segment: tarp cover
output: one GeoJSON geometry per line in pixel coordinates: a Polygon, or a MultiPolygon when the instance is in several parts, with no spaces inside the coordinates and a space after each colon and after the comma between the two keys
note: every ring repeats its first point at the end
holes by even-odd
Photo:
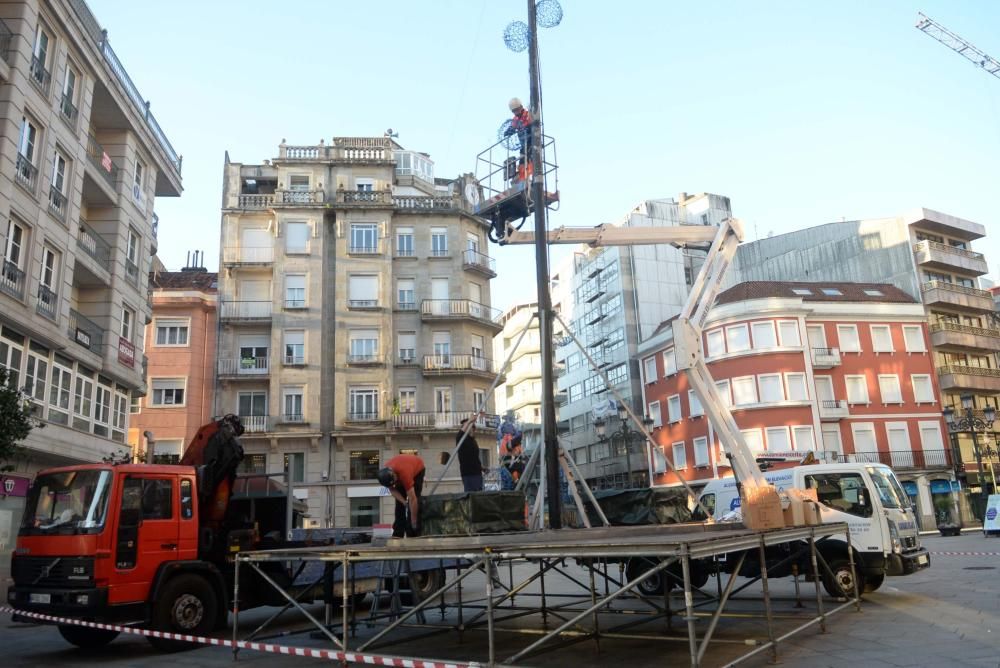
{"type": "Polygon", "coordinates": [[[525,515],[525,494],[519,491],[491,491],[432,495],[423,497],[421,511],[421,535],[471,535],[509,532],[526,530],[525,515]]]}
{"type": "MultiPolygon", "coordinates": [[[[624,525],[671,524],[691,521],[691,513],[688,507],[688,494],[683,488],[636,488],[594,491],[594,496],[610,523],[615,526],[624,525]]],[[[600,519],[592,505],[587,501],[588,516],[593,526],[601,525],[600,519]]]]}

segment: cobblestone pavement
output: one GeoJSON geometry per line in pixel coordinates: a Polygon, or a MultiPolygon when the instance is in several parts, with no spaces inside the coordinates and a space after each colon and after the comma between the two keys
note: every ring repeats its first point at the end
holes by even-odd
{"type": "MultiPolygon", "coordinates": [[[[860,614],[849,608],[829,618],[827,634],[821,634],[815,625],[779,645],[782,666],[875,668],[886,666],[1000,666],[1000,539],[970,533],[956,538],[924,537],[924,543],[932,553],[932,567],[914,576],[888,579],[878,592],[868,595],[860,614]]],[[[95,666],[152,668],[156,666],[222,666],[232,664],[232,652],[223,648],[207,647],[169,655],[157,654],[142,637],[121,637],[104,649],[88,653],[70,648],[53,627],[12,623],[9,617],[0,619],[0,639],[4,666],[95,666]]],[[[585,668],[627,661],[631,666],[689,665],[686,642],[669,641],[656,643],[645,640],[602,640],[599,647],[588,639],[564,649],[531,657],[521,665],[585,668]]],[[[419,638],[380,651],[400,655],[485,660],[484,634],[467,631],[461,641],[454,632],[419,638]]],[[[733,643],[711,648],[703,665],[717,666],[749,649],[744,643],[747,638],[763,638],[766,634],[759,620],[723,620],[717,636],[733,643]]],[[[330,665],[330,662],[245,651],[239,654],[239,664],[266,666],[330,665]]],[[[791,582],[772,581],[776,612],[792,613],[791,582]]],[[[504,658],[529,642],[521,637],[501,634],[497,658],[504,658]]],[[[275,639],[290,644],[321,646],[305,634],[275,639]]],[[[263,611],[240,617],[247,631],[266,617],[263,611]]],[[[745,666],[768,666],[769,655],[763,654],[746,661],[745,666]]],[[[647,631],[665,626],[662,619],[634,628],[647,631]]],[[[521,630],[537,631],[538,619],[521,623],[521,630]]],[[[806,604],[813,592],[811,583],[803,589],[806,604]]],[[[436,610],[428,614],[429,622],[440,618],[436,610]]],[[[697,623],[700,633],[708,623],[703,619],[697,623]]],[[[683,621],[674,620],[675,631],[683,628],[683,621]]],[[[622,621],[601,622],[605,629],[622,621]]],[[[786,621],[785,630],[796,625],[786,621]]]]}

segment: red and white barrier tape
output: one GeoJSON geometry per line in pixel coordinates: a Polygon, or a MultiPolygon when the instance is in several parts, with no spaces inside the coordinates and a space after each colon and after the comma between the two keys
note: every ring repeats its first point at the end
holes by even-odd
{"type": "Polygon", "coordinates": [[[136,635],[208,645],[252,650],[270,653],[343,662],[402,668],[481,668],[482,664],[475,662],[447,662],[382,655],[300,647],[248,641],[234,641],[226,639],[195,636],[86,621],[17,610],[6,606],[0,606],[0,612],[57,624],[67,624],[136,635]]]}
{"type": "Polygon", "coordinates": [[[975,556],[996,557],[1000,557],[1000,552],[989,552],[967,551],[931,551],[930,554],[938,556],[975,556]]]}

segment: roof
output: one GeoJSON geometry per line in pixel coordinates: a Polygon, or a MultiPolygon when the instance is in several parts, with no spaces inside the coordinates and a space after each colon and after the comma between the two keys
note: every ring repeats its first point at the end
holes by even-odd
{"type": "Polygon", "coordinates": [[[737,285],[719,294],[716,301],[717,305],[732,303],[754,299],[783,298],[800,299],[806,302],[841,302],[854,303],[861,302],[914,304],[918,302],[909,295],[893,285],[882,283],[827,282],[790,282],[768,281],[749,281],[737,285]]]}
{"type": "Polygon", "coordinates": [[[218,286],[218,272],[188,271],[150,273],[150,286],[155,290],[196,290],[213,293],[217,292],[218,286]]]}

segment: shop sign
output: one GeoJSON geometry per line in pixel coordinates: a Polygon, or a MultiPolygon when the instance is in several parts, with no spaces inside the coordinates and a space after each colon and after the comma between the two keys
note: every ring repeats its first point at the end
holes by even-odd
{"type": "Polygon", "coordinates": [[[930,483],[930,490],[932,494],[950,494],[952,490],[951,482],[947,480],[932,480],[930,483]]]}
{"type": "Polygon", "coordinates": [[[4,497],[10,496],[19,497],[26,497],[30,484],[30,479],[18,476],[14,476],[0,475],[0,494],[4,497]]]}

